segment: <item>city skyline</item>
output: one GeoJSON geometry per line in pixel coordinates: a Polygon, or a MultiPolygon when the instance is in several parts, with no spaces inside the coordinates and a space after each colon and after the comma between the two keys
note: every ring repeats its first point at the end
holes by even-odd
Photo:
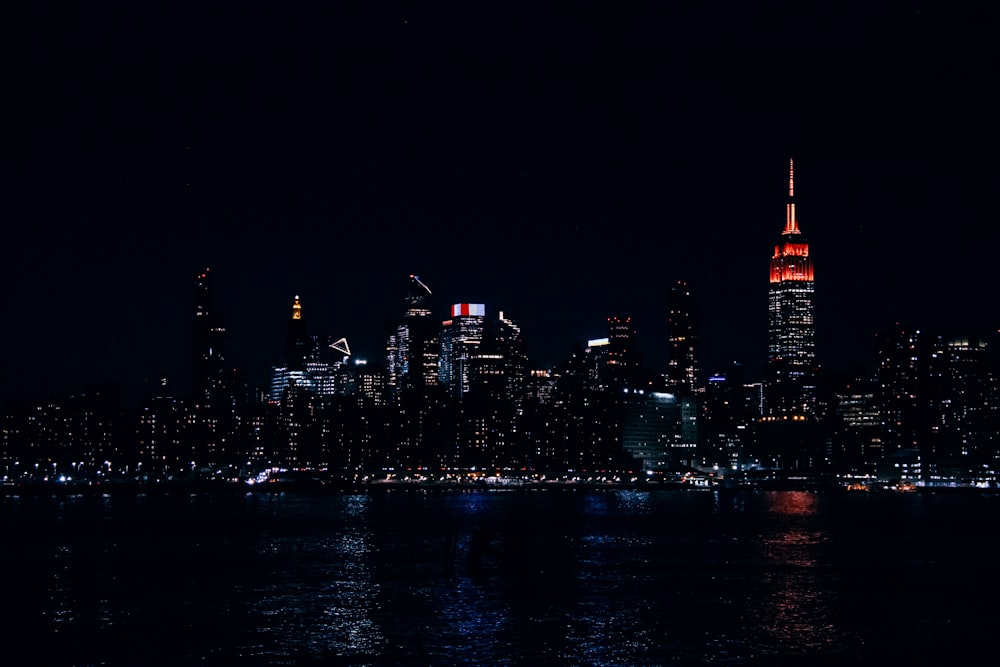
{"type": "MultiPolygon", "coordinates": [[[[204,345],[196,338],[193,344],[184,339],[177,341],[177,350],[190,351],[190,356],[184,360],[188,367],[145,379],[141,390],[128,386],[128,377],[94,377],[62,390],[48,389],[41,394],[9,395],[3,400],[42,400],[77,393],[89,386],[111,383],[122,385],[125,405],[136,405],[161,393],[164,381],[168,382],[173,396],[199,402],[199,396],[207,396],[211,388],[192,369],[202,368],[205,374],[205,360],[220,378],[230,371],[239,371],[251,385],[271,395],[274,368],[288,364],[289,331],[283,336],[285,351],[259,350],[252,357],[258,362],[250,367],[231,363],[225,351],[233,334],[225,323],[225,306],[213,295],[210,308],[202,298],[207,292],[204,287],[215,273],[209,266],[195,272],[195,296],[189,305],[189,314],[193,313],[196,332],[204,328],[214,345],[204,345]]],[[[705,369],[702,358],[718,360],[718,356],[703,346],[704,332],[696,328],[697,345],[694,360],[700,368],[696,370],[692,387],[703,387],[710,376],[729,373],[733,362],[743,367],[740,377],[749,382],[769,382],[768,368],[766,363],[752,364],[737,358],[705,369]]],[[[505,309],[488,304],[436,303],[429,311],[429,324],[434,325],[432,350],[435,359],[445,351],[436,339],[449,329],[457,309],[466,308],[493,319],[505,317],[505,309]]],[[[924,331],[930,334],[972,336],[984,341],[992,355],[996,355],[994,331],[927,326],[920,323],[894,323],[872,332],[869,357],[875,357],[878,350],[878,336],[896,331],[924,331]]],[[[588,333],[563,342],[566,353],[556,359],[540,361],[528,354],[531,369],[553,369],[564,365],[572,357],[574,350],[581,350],[595,340],[607,340],[610,325],[619,318],[619,310],[588,329],[588,333]]],[[[387,325],[387,339],[380,341],[355,341],[340,337],[335,344],[337,350],[343,351],[348,347],[372,350],[370,355],[359,354],[353,350],[345,352],[345,358],[379,367],[388,372],[388,362],[395,336],[392,326],[387,325]]],[[[667,348],[670,344],[668,317],[666,313],[658,337],[661,348],[651,364],[642,344],[643,331],[635,331],[640,367],[651,377],[660,377],[670,387],[677,382],[668,378],[671,372],[667,348]]],[[[305,316],[301,297],[296,293],[276,319],[287,329],[287,311],[292,310],[291,320],[296,324],[308,322],[308,334],[324,346],[337,338],[336,334],[319,330],[311,323],[312,309],[305,316]]],[[[870,359],[845,359],[847,363],[836,369],[823,368],[820,358],[820,373],[846,377],[854,373],[858,379],[873,379],[875,370],[870,359]]],[[[700,311],[700,302],[688,283],[682,280],[670,287],[670,292],[679,287],[687,294],[686,305],[694,304],[696,311],[700,311]]],[[[418,276],[410,274],[408,280],[430,291],[418,276]]],[[[409,298],[399,300],[396,311],[405,312],[409,298]]],[[[621,313],[621,317],[632,318],[628,314],[621,313]]],[[[435,360],[434,371],[440,370],[435,360]]],[[[678,386],[685,392],[689,388],[678,386]]],[[[59,387],[58,381],[51,386],[59,387]]]]}
{"type": "Polygon", "coordinates": [[[993,80],[995,12],[908,4],[872,9],[715,8],[557,9],[394,8],[376,3],[358,15],[337,7],[280,13],[141,10],[22,8],[9,46],[20,64],[10,85],[0,215],[9,229],[0,396],[7,398],[68,394],[93,381],[118,380],[139,401],[167,374],[182,394],[190,387],[190,276],[210,265],[227,331],[227,364],[261,376],[280,361],[288,306],[300,294],[313,333],[348,338],[356,355],[377,360],[396,319],[406,275],[422,275],[434,291],[436,319],[453,303],[482,303],[517,320],[535,364],[559,363],[577,343],[604,335],[608,316],[631,316],[647,368],[664,372],[668,291],[680,279],[700,295],[701,373],[718,372],[737,359],[759,378],[766,362],[767,253],[782,224],[787,159],[796,158],[800,214],[821,271],[816,286],[817,357],[825,369],[872,363],[875,332],[898,321],[909,327],[992,334],[998,325],[987,296],[1000,287],[991,266],[996,239],[996,94],[993,80]]]}

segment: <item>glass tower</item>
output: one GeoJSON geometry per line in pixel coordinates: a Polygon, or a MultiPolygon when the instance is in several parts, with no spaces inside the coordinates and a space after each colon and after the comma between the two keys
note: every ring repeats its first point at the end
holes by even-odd
{"type": "Polygon", "coordinates": [[[470,390],[470,361],[483,338],[485,323],[485,304],[453,304],[451,311],[451,318],[442,322],[440,337],[439,378],[451,396],[460,398],[470,390]]]}

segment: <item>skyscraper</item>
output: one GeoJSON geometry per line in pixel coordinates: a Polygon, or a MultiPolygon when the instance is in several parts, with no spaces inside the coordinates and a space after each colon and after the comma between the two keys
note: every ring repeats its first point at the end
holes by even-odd
{"type": "Polygon", "coordinates": [[[194,289],[195,307],[193,323],[192,374],[192,398],[195,403],[202,406],[209,405],[218,400],[225,383],[224,352],[223,346],[225,330],[220,313],[213,307],[210,270],[206,268],[196,273],[194,289]]]}
{"type": "Polygon", "coordinates": [[[286,366],[295,370],[302,370],[306,362],[313,354],[313,341],[308,337],[306,329],[306,322],[303,318],[302,307],[300,299],[297,294],[293,300],[292,313],[287,325],[284,354],[286,366]]]}
{"type": "Polygon", "coordinates": [[[636,332],[631,323],[631,317],[610,316],[608,320],[608,333],[607,380],[609,385],[614,388],[627,387],[638,379],[640,368],[640,361],[636,343],[636,332]]]}
{"type": "Polygon", "coordinates": [[[272,367],[269,397],[272,401],[280,401],[285,390],[294,385],[310,390],[313,390],[306,367],[312,352],[311,342],[306,333],[306,322],[303,316],[301,301],[296,294],[293,302],[291,315],[287,325],[284,352],[284,365],[272,367]]]}
{"type": "Polygon", "coordinates": [[[804,416],[813,413],[816,373],[814,316],[814,271],[809,245],[801,233],[797,222],[794,198],[794,163],[790,160],[788,201],[786,207],[786,224],[770,260],[768,378],[766,397],[767,411],[774,416],[804,416]]]}
{"type": "Polygon", "coordinates": [[[668,366],[666,376],[667,386],[671,391],[689,393],[697,391],[699,370],[698,359],[698,321],[697,300],[693,291],[685,281],[678,281],[671,288],[668,298],[668,366]]]}
{"type": "Polygon", "coordinates": [[[405,300],[406,308],[401,322],[387,342],[387,356],[388,384],[393,395],[398,397],[402,389],[438,386],[438,333],[432,317],[431,304],[431,290],[415,275],[410,275],[409,287],[405,300]]]}
{"type": "Polygon", "coordinates": [[[497,318],[487,322],[482,333],[481,341],[472,351],[468,362],[470,391],[478,391],[487,394],[493,399],[519,406],[525,398],[528,363],[520,327],[516,321],[506,317],[501,310],[497,318]]]}
{"type": "Polygon", "coordinates": [[[460,398],[470,389],[470,360],[483,338],[485,323],[485,304],[453,304],[451,311],[451,318],[442,322],[440,337],[439,380],[452,397],[460,398]]]}

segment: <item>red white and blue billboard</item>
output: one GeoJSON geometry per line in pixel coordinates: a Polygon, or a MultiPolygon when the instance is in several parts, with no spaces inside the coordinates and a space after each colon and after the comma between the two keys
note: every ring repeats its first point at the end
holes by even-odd
{"type": "Polygon", "coordinates": [[[452,317],[467,316],[480,316],[485,317],[485,308],[484,304],[476,304],[462,303],[452,305],[452,317]]]}

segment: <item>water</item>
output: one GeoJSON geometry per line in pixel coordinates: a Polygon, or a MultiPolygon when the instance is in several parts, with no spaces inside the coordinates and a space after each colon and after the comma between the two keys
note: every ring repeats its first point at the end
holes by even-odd
{"type": "Polygon", "coordinates": [[[181,494],[1,498],[5,665],[683,665],[952,664],[991,651],[1000,581],[995,561],[1000,540],[1000,498],[991,495],[927,494],[837,494],[749,491],[442,491],[388,490],[359,495],[181,494]],[[486,546],[477,554],[475,536],[486,546]]]}

